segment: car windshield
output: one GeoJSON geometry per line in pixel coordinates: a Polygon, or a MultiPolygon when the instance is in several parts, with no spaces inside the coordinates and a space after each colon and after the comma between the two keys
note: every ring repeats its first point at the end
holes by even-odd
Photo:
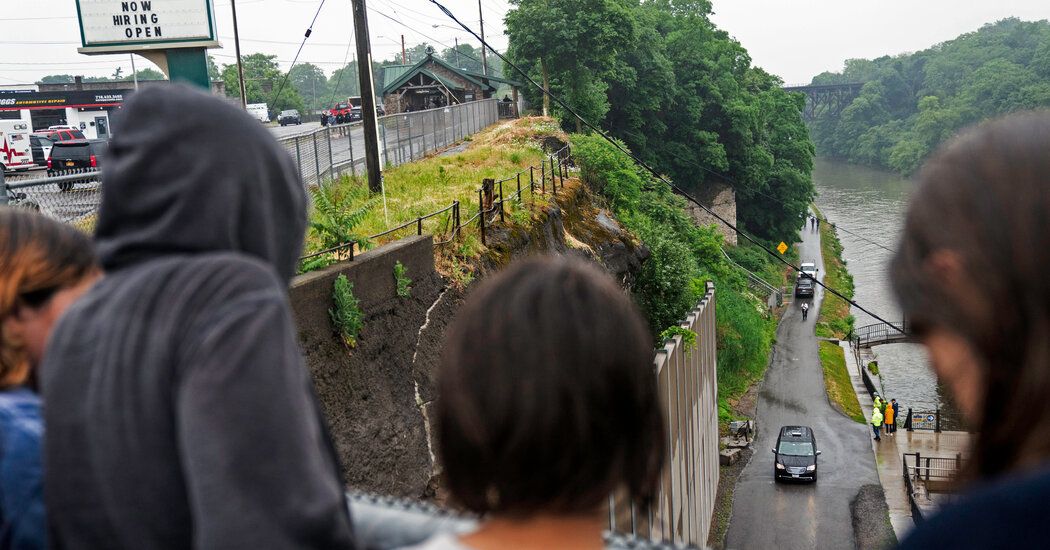
{"type": "Polygon", "coordinates": [[[282,111],[281,116],[294,116],[298,114],[296,111],[292,110],[285,110],[287,111],[282,111]]]}
{"type": "Polygon", "coordinates": [[[795,456],[814,456],[813,443],[806,441],[781,441],[778,453],[782,455],[795,456]]]}

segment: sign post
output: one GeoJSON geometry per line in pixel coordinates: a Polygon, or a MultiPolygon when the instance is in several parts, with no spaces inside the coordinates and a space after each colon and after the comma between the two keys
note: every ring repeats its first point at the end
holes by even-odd
{"type": "Polygon", "coordinates": [[[206,89],[210,89],[206,49],[219,46],[215,24],[213,0],[76,0],[82,43],[79,53],[90,55],[130,52],[144,56],[163,70],[171,80],[188,82],[206,89]]]}

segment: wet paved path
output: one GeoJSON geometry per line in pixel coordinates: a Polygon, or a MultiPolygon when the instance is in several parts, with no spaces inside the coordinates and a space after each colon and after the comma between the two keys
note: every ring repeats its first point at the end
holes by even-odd
{"type": "MultiPolygon", "coordinates": [[[[757,409],[757,431],[754,456],[742,473],[736,488],[732,516],[726,541],[729,549],[846,549],[855,547],[850,504],[862,485],[879,483],[867,426],[854,422],[832,408],[827,400],[814,329],[816,315],[810,315],[807,321],[801,321],[800,300],[790,305],[780,324],[769,370],[760,387],[757,409]],[[813,428],[822,454],[819,459],[819,480],[814,484],[773,483],[773,448],[781,425],[802,424],[813,428]]],[[[801,261],[814,260],[822,265],[818,233],[809,231],[808,225],[802,232],[801,261]]],[[[811,305],[811,312],[818,312],[823,293],[819,287],[811,305]]],[[[823,269],[817,275],[823,279],[823,269]]]]}

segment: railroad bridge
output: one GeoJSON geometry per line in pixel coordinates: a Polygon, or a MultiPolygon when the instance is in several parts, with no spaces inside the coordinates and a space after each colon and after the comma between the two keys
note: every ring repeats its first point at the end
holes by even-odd
{"type": "Polygon", "coordinates": [[[807,98],[806,105],[803,111],[803,119],[809,121],[826,114],[836,116],[858,96],[864,83],[844,83],[842,84],[807,85],[788,85],[783,87],[785,91],[803,93],[807,98]]]}

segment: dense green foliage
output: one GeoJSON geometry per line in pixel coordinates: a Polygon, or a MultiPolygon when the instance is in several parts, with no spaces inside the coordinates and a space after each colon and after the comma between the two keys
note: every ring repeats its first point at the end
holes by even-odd
{"type": "Polygon", "coordinates": [[[825,115],[813,123],[814,140],[822,153],[858,162],[888,167],[905,174],[913,172],[935,148],[963,127],[991,117],[1018,110],[1050,107],[1050,23],[1007,19],[919,52],[871,60],[849,59],[841,73],[822,73],[813,79],[814,84],[865,82],[861,92],[838,116],[825,115]]]}
{"type": "Polygon", "coordinates": [[[720,251],[721,235],[712,227],[697,227],[686,213],[684,199],[672,193],[666,185],[650,178],[628,158],[599,136],[572,135],[573,155],[584,181],[604,197],[620,221],[650,248],[651,256],[643,265],[632,289],[634,298],[645,315],[657,340],[674,332],[665,330],[678,324],[704,293],[704,282],[710,280],[716,283],[718,374],[721,417],[731,417],[728,401],[740,395],[765,371],[775,329],[775,321],[764,313],[764,305],[750,295],[741,273],[730,265],[720,251]]]}
{"type": "MultiPolygon", "coordinates": [[[[738,219],[753,233],[767,239],[792,241],[814,192],[810,178],[814,149],[799,113],[803,105],[803,97],[783,92],[779,79],[752,65],[746,50],[710,21],[711,5],[707,0],[516,0],[506,19],[510,58],[538,81],[546,80],[552,91],[588,120],[596,121],[626,143],[642,158],[685,188],[697,188],[711,181],[729,182],[737,191],[738,219]]],[[[550,109],[568,128],[578,123],[555,104],[550,109]]],[[[540,105],[542,97],[535,89],[527,89],[526,96],[533,105],[540,105]]]]}

